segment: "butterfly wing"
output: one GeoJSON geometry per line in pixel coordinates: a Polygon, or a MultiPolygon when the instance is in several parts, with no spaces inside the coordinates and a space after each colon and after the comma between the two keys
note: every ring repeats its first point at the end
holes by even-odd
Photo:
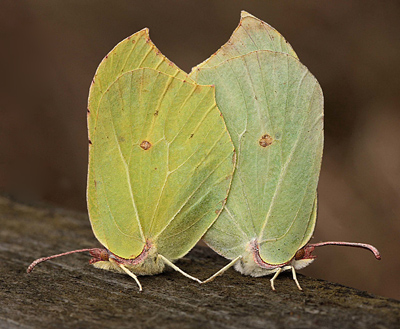
{"type": "Polygon", "coordinates": [[[250,53],[250,52],[260,50],[268,50],[286,53],[297,58],[297,56],[290,44],[286,40],[278,31],[268,24],[245,11],[242,11],[240,22],[228,41],[216,52],[206,60],[193,69],[190,75],[192,75],[197,68],[213,67],[229,59],[250,53]]]}
{"type": "Polygon", "coordinates": [[[118,43],[104,58],[97,69],[89,90],[88,109],[88,121],[89,139],[91,139],[96,125],[98,107],[101,99],[104,94],[115,80],[124,73],[139,68],[151,68],[156,70],[178,78],[190,80],[185,72],[181,70],[173,63],[164,56],[156,47],[149,37],[149,30],[145,28],[118,43]]]}
{"type": "Polygon", "coordinates": [[[217,103],[224,117],[237,152],[237,164],[228,201],[222,214],[205,236],[205,241],[213,248],[228,258],[233,258],[243,253],[249,240],[256,238],[260,244],[260,254],[263,260],[270,264],[281,264],[291,259],[295,253],[308,239],[312,232],[315,221],[315,208],[316,190],[321,163],[323,142],[323,100],[321,88],[308,69],[295,58],[287,54],[261,50],[230,59],[216,66],[208,68],[198,68],[196,73],[192,75],[197,82],[207,84],[215,84],[217,103]]]}
{"type": "Polygon", "coordinates": [[[99,241],[112,252],[123,258],[134,258],[139,255],[146,243],[150,242],[163,256],[172,259],[182,256],[190,250],[216,218],[223,205],[229,189],[233,168],[233,146],[223,120],[215,103],[214,88],[210,86],[202,86],[182,80],[149,68],[142,68],[123,74],[109,87],[100,101],[94,135],[90,149],[88,188],[88,207],[93,230],[99,241]]]}

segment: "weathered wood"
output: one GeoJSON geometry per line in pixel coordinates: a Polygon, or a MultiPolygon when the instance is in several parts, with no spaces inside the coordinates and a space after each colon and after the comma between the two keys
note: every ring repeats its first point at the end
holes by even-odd
{"type": "MultiPolygon", "coordinates": [[[[269,278],[254,278],[242,276],[232,269],[209,284],[199,285],[172,271],[152,277],[140,277],[144,290],[140,294],[134,281],[129,276],[98,270],[87,264],[88,255],[78,254],[64,257],[41,264],[30,274],[26,274],[26,267],[36,258],[74,249],[99,246],[93,235],[86,215],[55,208],[27,206],[13,202],[5,198],[0,198],[0,306],[0,328],[221,328],[400,328],[400,302],[336,284],[299,275],[299,279],[304,291],[298,291],[289,274],[283,274],[276,281],[277,292],[270,291],[269,278]]],[[[227,262],[206,247],[198,247],[177,264],[183,269],[203,280],[227,262]]]]}

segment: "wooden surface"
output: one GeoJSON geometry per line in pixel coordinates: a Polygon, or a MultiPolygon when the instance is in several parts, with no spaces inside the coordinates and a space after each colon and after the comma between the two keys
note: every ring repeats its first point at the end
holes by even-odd
{"type": "MultiPolygon", "coordinates": [[[[0,196],[0,328],[222,328],[400,328],[400,301],[392,300],[340,285],[299,275],[299,281],[305,291],[298,291],[289,274],[282,274],[276,282],[277,293],[270,290],[269,277],[259,278],[244,277],[232,269],[209,284],[200,285],[173,271],[150,277],[139,277],[145,291],[139,293],[135,282],[128,276],[95,269],[88,264],[89,254],[77,254],[63,257],[41,264],[30,274],[26,274],[26,267],[36,258],[75,249],[100,246],[92,234],[87,215],[56,208],[26,206],[0,196]]],[[[177,264],[183,269],[203,280],[228,262],[205,247],[197,247],[177,264]]]]}

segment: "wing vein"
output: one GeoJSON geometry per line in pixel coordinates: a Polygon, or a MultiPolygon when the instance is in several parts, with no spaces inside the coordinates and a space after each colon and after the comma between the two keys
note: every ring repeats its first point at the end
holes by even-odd
{"type": "Polygon", "coordinates": [[[212,171],[210,171],[206,178],[202,181],[199,185],[188,197],[180,208],[174,215],[164,228],[156,235],[155,240],[156,238],[156,237],[160,236],[171,223],[181,211],[190,199],[200,188],[209,177],[221,166],[221,164],[225,162],[225,160],[226,160],[231,157],[231,153],[223,159],[222,160],[212,171]]]}
{"type": "MultiPolygon", "coordinates": [[[[113,115],[111,115],[111,124],[116,144],[118,148],[118,151],[122,161],[127,179],[129,190],[130,196],[132,203],[133,207],[135,211],[136,218],[140,232],[141,235],[144,242],[146,241],[141,224],[137,207],[134,199],[132,186],[131,183],[131,179],[130,175],[129,168],[121,150],[117,135],[115,128],[115,124],[113,119],[113,115]]],[[[119,81],[117,82],[121,98],[121,104],[123,107],[122,99],[123,101],[121,87],[119,81]]]]}
{"type": "MultiPolygon", "coordinates": [[[[308,117],[311,112],[311,108],[312,102],[310,102],[310,103],[307,115],[305,117],[295,142],[288,157],[281,170],[279,177],[268,211],[260,232],[258,239],[260,241],[263,234],[269,218],[271,214],[272,209],[276,200],[276,198],[281,187],[282,182],[285,175],[289,166],[289,164],[294,154],[300,139],[300,136],[302,132],[305,128],[305,124],[304,124],[308,118],[308,117]]],[[[307,75],[308,71],[307,70],[300,81],[299,85],[303,84],[305,75],[307,75]]],[[[297,102],[298,90],[297,92],[296,99],[296,104],[297,102]]],[[[299,91],[300,87],[300,85],[298,89],[299,91]]],[[[317,84],[315,84],[314,89],[316,85],[317,84]]]]}

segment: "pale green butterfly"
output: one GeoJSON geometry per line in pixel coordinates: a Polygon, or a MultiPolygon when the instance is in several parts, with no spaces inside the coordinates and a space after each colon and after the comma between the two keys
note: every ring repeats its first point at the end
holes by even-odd
{"type": "Polygon", "coordinates": [[[236,168],[228,200],[222,213],[204,237],[205,242],[218,253],[231,260],[229,264],[205,281],[209,282],[232,266],[243,274],[257,277],[272,274],[271,287],[275,290],[274,281],[281,271],[292,270],[293,278],[301,291],[295,271],[309,265],[315,257],[312,253],[315,247],[326,245],[344,245],[368,248],[380,259],[377,249],[368,244],[337,242],[327,242],[307,245],[314,231],[317,208],[317,196],[316,192],[323,150],[323,97],[321,88],[316,79],[298,59],[292,48],[276,30],[264,22],[243,11],[241,21],[229,41],[207,60],[193,69],[190,75],[198,83],[216,85],[217,104],[223,115],[237,152],[236,168]]]}
{"type": "Polygon", "coordinates": [[[182,257],[193,247],[212,224],[222,209],[228,193],[234,168],[235,155],[232,143],[223,119],[216,105],[214,87],[195,84],[172,63],[162,56],[149,39],[147,30],[142,30],[118,44],[100,64],[90,89],[88,112],[89,148],[89,162],[87,188],[87,204],[93,232],[105,249],[98,248],[78,250],[36,260],[28,268],[29,273],[39,262],[75,252],[89,251],[94,258],[89,262],[98,268],[125,273],[133,277],[142,291],[137,275],[151,275],[161,273],[167,265],[193,280],[200,281],[179,269],[173,262],[182,257]]]}

